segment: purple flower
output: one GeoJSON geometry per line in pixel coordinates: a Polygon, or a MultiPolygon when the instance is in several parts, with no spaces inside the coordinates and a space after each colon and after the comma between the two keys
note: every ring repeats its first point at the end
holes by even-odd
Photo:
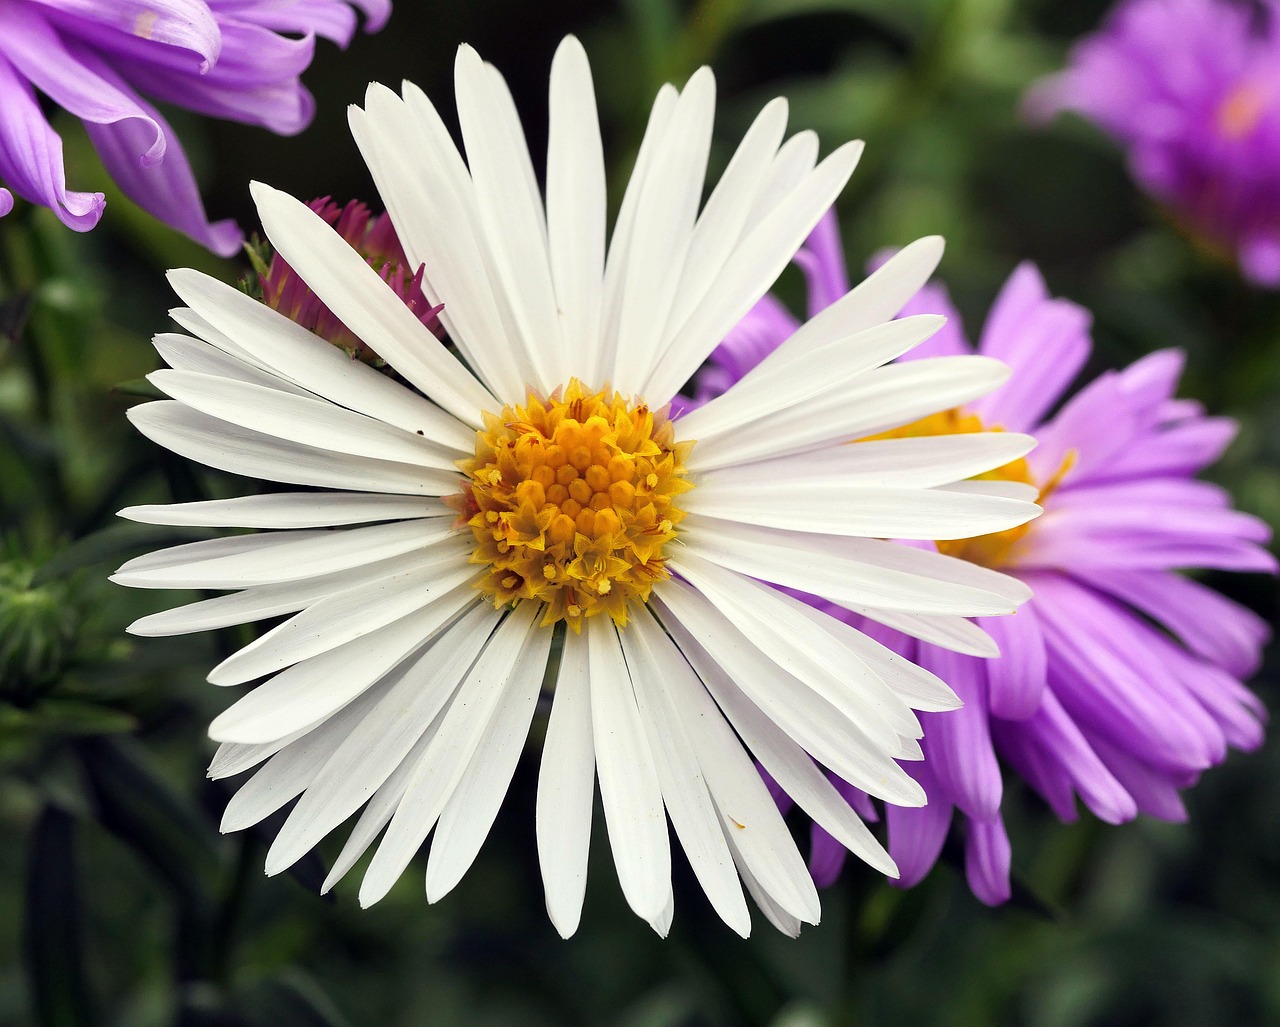
{"type": "Polygon", "coordinates": [[[1027,114],[1041,120],[1069,108],[1096,122],[1128,149],[1132,172],[1186,230],[1213,249],[1237,259],[1244,274],[1259,285],[1280,287],[1280,5],[1273,0],[1249,4],[1224,0],[1129,0],[1116,8],[1100,31],[1076,44],[1067,69],[1039,83],[1027,97],[1027,114]]]}
{"type": "Polygon", "coordinates": [[[13,209],[13,193],[52,209],[63,223],[78,232],[93,229],[104,211],[103,193],[68,190],[60,140],[45,118],[37,93],[81,119],[102,161],[120,188],[146,210],[222,256],[236,252],[243,236],[232,221],[208,222],[189,163],[168,122],[144,96],[215,117],[259,125],[282,135],[300,132],[311,120],[315,103],[298,79],[312,59],[316,34],[346,46],[355,30],[355,6],[364,13],[368,30],[380,29],[391,12],[388,0],[25,0],[0,1],[0,217],[13,209]]]}
{"type": "MultiPolygon", "coordinates": [[[[1036,267],[1024,263],[1008,280],[990,312],[976,351],[1005,361],[1014,372],[1006,385],[966,408],[900,428],[891,434],[920,435],[1002,428],[1039,437],[1032,455],[981,477],[1024,482],[1039,493],[1044,516],[1012,531],[937,545],[940,551],[1020,577],[1034,589],[1034,598],[1011,617],[979,620],[1002,654],[987,660],[981,637],[939,637],[921,643],[816,599],[809,601],[851,622],[946,681],[966,703],[960,711],[922,715],[924,762],[907,765],[930,798],[924,809],[885,807],[890,849],[905,885],[915,884],[934,866],[956,810],[963,818],[967,876],[976,896],[991,905],[1009,898],[1010,843],[1001,818],[1004,765],[1024,778],[1064,822],[1076,818],[1076,795],[1100,819],[1114,824],[1144,813],[1175,822],[1186,816],[1179,794],[1232,748],[1250,750],[1261,744],[1265,710],[1241,681],[1256,670],[1269,631],[1262,619],[1178,571],[1191,568],[1275,572],[1275,561],[1263,547],[1271,533],[1260,520],[1232,509],[1226,492],[1192,477],[1219,456],[1236,432],[1233,421],[1206,416],[1198,403],[1173,398],[1184,360],[1169,349],[1099,376],[1048,417],[1091,354],[1088,311],[1050,295],[1036,267]]],[[[796,320],[767,296],[722,344],[700,381],[702,402],[733,382],[795,330],[796,320]]],[[[808,277],[811,303],[821,308],[839,295],[846,280],[834,218],[818,227],[799,261],[808,277]]],[[[944,289],[930,284],[901,313],[946,313],[949,323],[910,358],[972,352],[944,289]]],[[[815,825],[811,869],[820,885],[834,881],[844,860],[843,847],[815,825]]],[[[840,783],[847,800],[865,816],[873,811],[865,796],[840,783]]]]}

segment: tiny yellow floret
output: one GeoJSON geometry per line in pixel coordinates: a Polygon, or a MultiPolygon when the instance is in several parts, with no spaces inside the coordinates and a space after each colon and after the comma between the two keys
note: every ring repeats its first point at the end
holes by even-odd
{"type": "Polygon", "coordinates": [[[642,402],[632,402],[607,387],[594,393],[573,378],[562,391],[544,399],[530,392],[524,405],[484,414],[484,428],[477,432],[475,457],[457,464],[468,479],[453,504],[477,541],[470,561],[489,567],[477,586],[499,607],[527,599],[545,604],[543,626],[563,621],[579,632],[584,618],[606,612],[619,627],[626,625],[629,602],[647,603],[654,583],[669,576],[661,553],[685,515],[674,499],[694,486],[685,478],[685,461],[694,442],[675,442],[672,424],[664,411],[655,412],[642,402]]]}

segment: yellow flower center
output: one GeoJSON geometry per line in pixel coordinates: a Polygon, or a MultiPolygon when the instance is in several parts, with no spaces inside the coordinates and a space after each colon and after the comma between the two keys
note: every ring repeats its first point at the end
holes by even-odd
{"type": "MultiPolygon", "coordinates": [[[[971,538],[937,541],[936,545],[939,552],[987,567],[996,568],[1006,565],[1015,546],[1027,533],[1034,522],[1029,522],[1007,530],[971,538]]],[[[1004,430],[998,426],[986,426],[977,415],[958,409],[951,409],[927,417],[907,425],[876,435],[874,439],[886,439],[970,433],[1004,430]]],[[[973,480],[1014,481],[1029,484],[1038,489],[1038,500],[1041,504],[1060,483],[1076,460],[1073,451],[1044,486],[1036,483],[1026,458],[1019,458],[1002,466],[976,476],[973,480]]]]}
{"type": "Polygon", "coordinates": [[[1262,84],[1255,81],[1246,81],[1237,85],[1220,104],[1217,113],[1217,123],[1220,134],[1227,140],[1239,140],[1247,136],[1257,127],[1268,106],[1268,92],[1262,84]]]}
{"type": "Polygon", "coordinates": [[[685,461],[694,442],[675,442],[672,425],[664,410],[656,413],[643,403],[633,404],[610,388],[594,393],[572,378],[562,393],[543,399],[530,392],[524,406],[506,406],[500,414],[484,413],[485,427],[477,433],[474,459],[458,462],[467,479],[455,505],[477,541],[471,562],[489,567],[478,586],[499,607],[527,599],[545,603],[544,627],[563,621],[579,632],[583,618],[606,612],[620,628],[626,624],[629,602],[647,602],[654,583],[669,576],[661,553],[685,515],[673,500],[693,486],[685,477],[685,461]]]}

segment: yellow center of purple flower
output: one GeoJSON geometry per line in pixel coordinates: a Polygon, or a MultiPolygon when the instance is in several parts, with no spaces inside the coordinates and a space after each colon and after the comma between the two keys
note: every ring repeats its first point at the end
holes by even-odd
{"type": "MultiPolygon", "coordinates": [[[[1004,531],[963,539],[937,541],[938,552],[990,568],[998,568],[1006,565],[1015,546],[1030,530],[1034,522],[1029,522],[1004,531]]],[[[988,426],[975,414],[958,409],[949,409],[873,437],[883,439],[974,433],[1003,430],[998,426],[988,426]]],[[[1075,455],[1072,451],[1051,478],[1042,485],[1035,480],[1029,462],[1024,458],[1019,458],[1002,466],[976,476],[972,480],[1004,481],[1021,482],[1036,488],[1041,506],[1075,463],[1075,455]]]]}
{"type": "Polygon", "coordinates": [[[608,388],[594,393],[572,378],[562,392],[544,399],[531,393],[523,406],[506,406],[500,414],[484,413],[485,427],[477,433],[474,459],[458,462],[467,479],[456,505],[477,541],[471,560],[488,568],[478,587],[499,607],[525,599],[545,602],[544,627],[564,620],[577,632],[585,618],[606,612],[620,628],[626,624],[629,602],[647,602],[654,583],[668,576],[662,553],[685,515],[674,499],[694,486],[685,477],[685,462],[693,442],[675,442],[672,425],[664,411],[656,413],[643,403],[633,403],[608,388]]]}
{"type": "Polygon", "coordinates": [[[1217,126],[1220,133],[1227,140],[1239,140],[1249,135],[1259,124],[1268,106],[1269,92],[1262,84],[1255,81],[1246,81],[1238,84],[1227,96],[1220,105],[1217,112],[1217,126]]]}

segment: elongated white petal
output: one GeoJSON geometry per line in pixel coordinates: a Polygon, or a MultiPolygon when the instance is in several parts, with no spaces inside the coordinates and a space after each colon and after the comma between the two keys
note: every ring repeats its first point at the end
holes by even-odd
{"type": "Polygon", "coordinates": [[[683,504],[689,513],[788,531],[803,531],[876,538],[938,540],[970,538],[1015,528],[1038,515],[1040,508],[1025,498],[1029,494],[1022,489],[968,490],[863,487],[833,482],[816,494],[792,489],[786,481],[749,486],[709,486],[697,489],[683,504]]]}
{"type": "Polygon", "coordinates": [[[594,789],[595,769],[587,637],[572,631],[565,633],[563,654],[541,758],[536,801],[536,832],[539,860],[549,917],[561,937],[570,937],[578,928],[585,893],[594,789]]]}
{"type": "Polygon", "coordinates": [[[361,694],[429,638],[423,631],[436,621],[434,611],[427,609],[400,619],[359,640],[344,645],[293,666],[253,689],[220,715],[210,724],[209,733],[214,740],[254,743],[269,742],[325,718],[361,694]]]}
{"type": "MultiPolygon", "coordinates": [[[[1027,454],[1036,445],[1031,436],[1000,432],[988,432],[861,441],[854,445],[838,445],[799,454],[727,466],[695,475],[699,486],[720,485],[751,486],[784,481],[796,489],[819,489],[835,480],[867,487],[927,488],[945,485],[1001,466],[1027,454]]],[[[692,415],[681,419],[682,428],[692,415]]]]}
{"type": "Polygon", "coordinates": [[[932,358],[888,365],[868,372],[817,402],[777,413],[766,414],[728,435],[699,439],[690,463],[690,471],[707,471],[721,467],[811,450],[826,445],[848,442],[907,424],[930,414],[964,404],[996,388],[1008,378],[1008,368],[999,362],[976,356],[932,358]]]}
{"type": "Polygon", "coordinates": [[[436,561],[406,561],[408,569],[388,578],[355,587],[325,597],[227,658],[208,674],[209,682],[221,686],[242,684],[360,639],[387,625],[412,614],[432,612],[420,622],[419,629],[427,635],[452,619],[462,608],[476,601],[472,583],[478,572],[465,562],[459,552],[436,561]]]}
{"type": "Polygon", "coordinates": [[[549,259],[560,329],[559,364],[552,376],[560,383],[577,374],[583,374],[599,337],[605,252],[606,185],[603,153],[591,71],[585,52],[576,38],[568,35],[558,48],[551,69],[546,208],[549,259]]]}
{"type": "Polygon", "coordinates": [[[474,756],[532,629],[536,630],[536,605],[526,602],[507,615],[496,630],[450,704],[435,738],[422,756],[361,884],[360,901],[365,907],[382,898],[398,878],[430,832],[474,756]]]}
{"type": "Polygon", "coordinates": [[[789,410],[845,387],[850,380],[903,354],[938,331],[946,319],[936,315],[915,315],[881,324],[854,334],[841,335],[815,348],[804,344],[804,337],[811,325],[820,332],[830,308],[801,328],[773,353],[774,360],[759,364],[723,394],[683,418],[680,427],[682,435],[703,440],[729,433],[769,413],[789,410]]]}
{"type": "Polygon", "coordinates": [[[431,724],[436,721],[474,661],[500,616],[493,608],[477,605],[441,635],[438,641],[413,661],[358,723],[354,724],[317,774],[284,825],[269,851],[266,864],[269,875],[288,867],[363,804],[372,798],[405,763],[431,724]]]}
{"type": "Polygon", "coordinates": [[[959,560],[923,553],[877,539],[838,538],[812,533],[786,532],[689,515],[684,523],[682,536],[690,550],[721,565],[759,579],[828,598],[833,601],[910,612],[972,616],[1009,613],[1030,595],[1024,583],[959,560]]]}
{"type": "Polygon", "coordinates": [[[346,410],[321,400],[279,393],[253,384],[186,371],[160,370],[148,375],[148,380],[163,392],[194,409],[269,436],[339,453],[411,464],[446,472],[454,471],[454,452],[379,420],[346,410]]]}
{"type": "Polygon", "coordinates": [[[915,806],[924,804],[924,791],[853,723],[826,700],[792,677],[785,674],[693,588],[673,579],[654,589],[654,600],[664,623],[687,653],[694,638],[751,699],[813,756],[855,786],[898,805],[915,806]]]}
{"type": "Polygon", "coordinates": [[[452,525],[442,519],[433,518],[335,531],[309,530],[236,536],[184,544],[134,558],[121,566],[112,579],[131,587],[168,588],[235,588],[311,578],[373,563],[443,541],[456,535],[452,525]]]}
{"type": "Polygon", "coordinates": [[[989,635],[973,622],[963,617],[892,610],[862,606],[857,604],[837,601],[844,608],[917,639],[955,652],[987,658],[999,656],[999,648],[989,635]]]}
{"type": "Polygon", "coordinates": [[[450,891],[470,867],[493,824],[508,789],[528,733],[546,669],[553,634],[535,622],[531,624],[522,650],[472,757],[441,813],[428,860],[426,883],[427,900],[434,903],[450,891]]]}
{"type": "MultiPolygon", "coordinates": [[[[199,335],[204,321],[216,331],[201,334],[212,343],[215,339],[236,340],[235,347],[256,363],[323,398],[433,440],[467,453],[474,437],[464,423],[360,361],[354,361],[336,347],[234,287],[192,270],[169,271],[168,282],[199,317],[194,321],[173,310],[170,314],[199,335]]],[[[337,241],[347,252],[359,259],[345,242],[337,241]]],[[[379,289],[390,291],[379,279],[379,289]]]]}
{"type": "Polygon", "coordinates": [[[358,252],[342,239],[316,212],[287,194],[255,181],[250,187],[265,231],[273,246],[332,312],[362,340],[443,409],[453,414],[461,423],[478,427],[483,423],[479,413],[494,406],[493,396],[456,360],[358,252]]]}
{"type": "Polygon", "coordinates": [[[653,754],[665,804],[685,855],[715,910],[743,938],[750,934],[750,919],[729,848],[719,827],[719,818],[699,764],[695,739],[704,731],[690,736],[681,722],[689,709],[683,690],[677,691],[676,678],[693,678],[694,688],[702,689],[690,668],[654,619],[645,612],[631,619],[619,636],[630,669],[638,707],[650,750],[653,754]]]}
{"type": "Polygon", "coordinates": [[[161,334],[153,337],[152,342],[157,351],[171,368],[253,384],[290,395],[311,397],[315,395],[279,375],[224,351],[202,340],[177,334],[161,334]]]}
{"type": "Polygon", "coordinates": [[[420,89],[405,82],[403,101],[383,85],[371,84],[366,95],[366,110],[349,109],[350,127],[389,211],[412,265],[424,267],[424,287],[434,300],[445,303],[440,318],[460,352],[494,394],[508,401],[522,397],[523,381],[512,355],[508,308],[505,298],[492,287],[486,263],[473,183],[450,135],[434,106],[420,89]]]}
{"type": "Polygon", "coordinates": [[[278,752],[239,789],[227,805],[220,826],[222,833],[240,830],[256,823],[277,810],[301,793],[314,778],[328,757],[342,742],[351,728],[366,713],[376,697],[366,693],[320,726],[278,752]]]}
{"type": "Polygon", "coordinates": [[[703,190],[715,104],[715,82],[709,68],[704,67],[695,72],[681,92],[639,194],[626,260],[626,275],[622,285],[614,364],[609,377],[620,391],[639,393],[664,348],[663,329],[678,285],[703,190]]]}
{"type": "Polygon", "coordinates": [[[660,784],[637,707],[631,679],[614,626],[602,616],[587,619],[592,720],[597,765],[603,809],[620,883],[628,904],[643,920],[654,921],[662,912],[670,885],[670,848],[660,784]]]}
{"type": "Polygon", "coordinates": [[[704,300],[734,248],[751,226],[748,216],[762,191],[783,136],[788,116],[788,105],[784,98],[775,98],[763,108],[743,138],[698,218],[678,278],[678,289],[667,318],[662,340],[663,348],[673,332],[686,322],[696,306],[704,300]]]}
{"type": "Polygon", "coordinates": [[[360,458],[277,439],[191,409],[175,401],[157,401],[130,408],[127,416],[143,435],[178,454],[211,467],[252,478],[324,488],[418,495],[447,495],[458,490],[459,476],[454,472],[426,469],[408,464],[360,458]]]}
{"type": "Polygon", "coordinates": [[[189,503],[128,507],[118,512],[120,517],[147,524],[284,529],[328,527],[370,522],[439,517],[456,517],[456,513],[434,498],[410,496],[331,492],[297,492],[258,495],[189,503]]]}
{"type": "Polygon", "coordinates": [[[324,598],[352,588],[395,575],[402,568],[403,558],[397,557],[310,578],[250,587],[242,591],[205,600],[144,617],[129,626],[130,633],[147,636],[166,636],[253,622],[296,612],[324,598]]]}
{"type": "Polygon", "coordinates": [[[662,358],[641,391],[655,408],[669,401],[728,332],[775,281],[802,242],[845,185],[862,153],[861,143],[849,143],[834,151],[795,189],[755,225],[726,262],[712,296],[692,312],[688,320],[673,333],[662,358]]]}

